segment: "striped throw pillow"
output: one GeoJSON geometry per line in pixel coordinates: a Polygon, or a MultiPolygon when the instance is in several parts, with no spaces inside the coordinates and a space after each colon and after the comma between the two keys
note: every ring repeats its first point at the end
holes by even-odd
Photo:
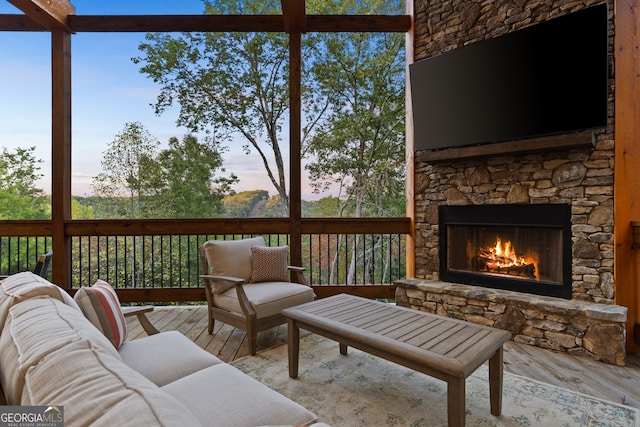
{"type": "Polygon", "coordinates": [[[109,339],[117,350],[126,339],[127,333],[126,321],[123,313],[116,293],[109,283],[99,279],[92,287],[81,287],[76,293],[74,297],[86,318],[109,339]]]}

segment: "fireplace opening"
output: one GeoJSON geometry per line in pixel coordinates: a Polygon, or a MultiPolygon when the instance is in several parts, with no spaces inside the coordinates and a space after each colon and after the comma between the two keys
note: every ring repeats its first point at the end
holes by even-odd
{"type": "Polygon", "coordinates": [[[571,299],[571,214],[569,205],[547,204],[539,205],[440,206],[440,278],[446,281],[571,299]]]}

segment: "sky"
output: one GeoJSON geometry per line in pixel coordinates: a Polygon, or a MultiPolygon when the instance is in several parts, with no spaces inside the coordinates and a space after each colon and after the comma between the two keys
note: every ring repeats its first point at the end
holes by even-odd
{"type": "MultiPolygon", "coordinates": [[[[140,56],[137,46],[144,38],[145,33],[79,33],[72,35],[72,194],[78,196],[91,195],[91,179],[100,172],[102,156],[109,144],[128,122],[140,122],[165,147],[170,137],[182,138],[188,130],[176,126],[177,107],[156,117],[152,106],[161,88],[142,74],[130,58],[140,56]]],[[[43,160],[40,172],[46,176],[37,185],[50,194],[51,158],[51,97],[50,34],[46,32],[0,32],[0,148],[5,147],[11,151],[17,147],[36,147],[36,157],[43,160]]],[[[201,0],[71,0],[78,15],[117,14],[201,14],[204,8],[201,0]]],[[[257,154],[245,155],[239,143],[223,154],[225,169],[238,175],[241,183],[233,187],[235,191],[262,189],[276,195],[257,154]]],[[[5,0],[0,0],[0,14],[23,13],[5,0]]],[[[318,198],[303,183],[303,199],[318,198]]],[[[288,166],[288,154],[283,162],[288,166]]]]}

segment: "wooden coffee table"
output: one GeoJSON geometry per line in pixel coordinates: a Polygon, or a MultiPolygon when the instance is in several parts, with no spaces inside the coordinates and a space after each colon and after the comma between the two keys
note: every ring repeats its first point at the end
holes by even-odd
{"type": "Polygon", "coordinates": [[[491,414],[500,416],[502,407],[503,358],[503,345],[512,335],[506,331],[349,295],[341,294],[283,310],[283,314],[288,318],[288,344],[289,374],[291,378],[298,378],[300,328],[327,337],[340,343],[340,354],[347,354],[347,347],[351,346],[371,354],[399,364],[447,382],[448,426],[465,426],[465,379],[485,362],[489,360],[489,381],[491,414]]]}

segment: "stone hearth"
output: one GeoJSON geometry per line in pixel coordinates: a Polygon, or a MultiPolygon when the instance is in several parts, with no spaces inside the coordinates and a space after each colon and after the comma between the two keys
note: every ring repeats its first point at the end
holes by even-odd
{"type": "Polygon", "coordinates": [[[396,303],[401,306],[508,330],[513,334],[513,341],[587,357],[623,367],[625,363],[625,323],[627,316],[627,308],[611,304],[600,304],[577,300],[569,300],[459,284],[416,279],[405,279],[396,282],[396,303]]]}

